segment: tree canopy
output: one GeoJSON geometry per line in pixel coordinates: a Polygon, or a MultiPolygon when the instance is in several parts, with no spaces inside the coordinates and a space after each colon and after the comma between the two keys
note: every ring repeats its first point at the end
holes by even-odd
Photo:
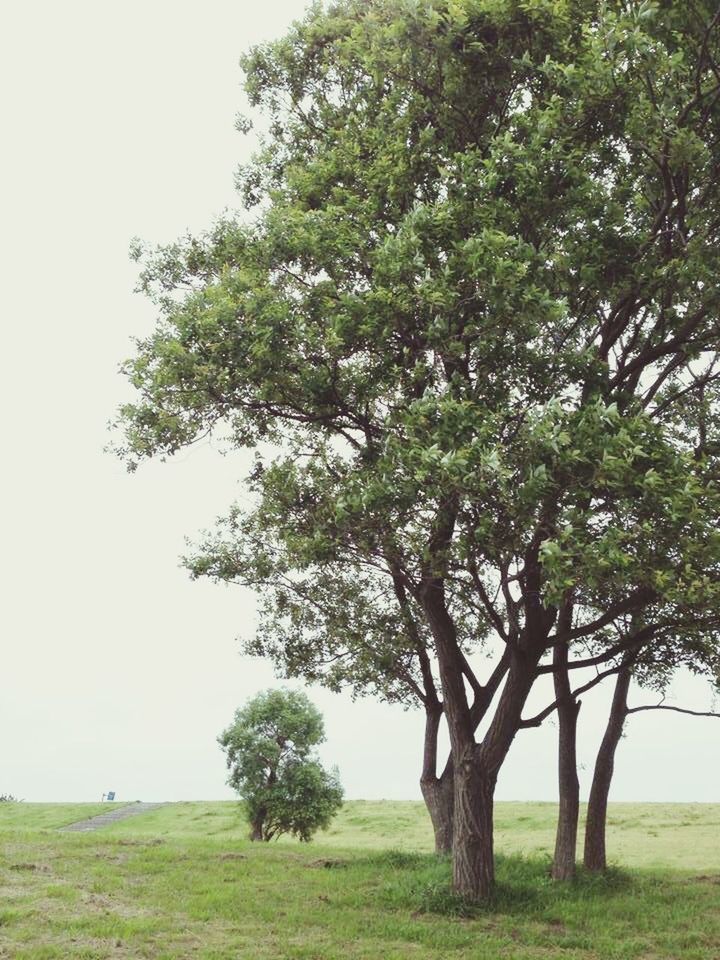
{"type": "Polygon", "coordinates": [[[460,824],[454,855],[455,889],[471,897],[486,896],[492,885],[492,799],[497,773],[521,724],[524,702],[551,651],[595,642],[597,663],[623,653],[624,643],[605,643],[605,627],[642,612],[648,637],[701,620],[714,631],[720,568],[717,414],[711,399],[718,380],[720,230],[718,13],[713,4],[579,0],[348,0],[313,10],[282,39],[255,49],[244,58],[248,96],[268,124],[259,151],[237,180],[248,215],[225,219],[207,234],[146,254],[141,284],[159,303],[159,326],[124,367],[140,398],[122,409],[125,460],[171,454],[215,429],[233,446],[264,446],[250,483],[261,500],[255,518],[281,546],[279,563],[317,588],[330,571],[358,569],[400,585],[420,619],[438,663],[456,771],[460,824]],[[464,653],[492,633],[505,648],[484,684],[476,677],[464,653]],[[483,715],[490,719],[481,741],[474,734],[483,715]]]}

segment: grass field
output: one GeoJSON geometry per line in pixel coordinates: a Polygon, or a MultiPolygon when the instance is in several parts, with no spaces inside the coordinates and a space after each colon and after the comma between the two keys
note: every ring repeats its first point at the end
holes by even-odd
{"type": "Polygon", "coordinates": [[[284,839],[268,846],[245,841],[246,828],[235,803],[177,803],[90,834],[62,834],[56,828],[98,812],[99,805],[0,804],[0,957],[15,960],[134,958],[218,960],[438,960],[449,957],[459,960],[717,960],[720,956],[720,805],[615,804],[611,809],[610,852],[619,866],[604,880],[581,875],[576,884],[556,886],[547,877],[555,814],[553,804],[500,803],[497,807],[499,892],[493,906],[470,911],[449,894],[449,864],[432,856],[430,831],[422,803],[348,802],[330,831],[308,846],[284,839]]]}

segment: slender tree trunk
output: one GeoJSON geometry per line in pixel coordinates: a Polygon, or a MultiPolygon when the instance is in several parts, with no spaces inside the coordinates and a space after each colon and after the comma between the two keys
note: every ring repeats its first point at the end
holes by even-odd
{"type": "Polygon", "coordinates": [[[435,842],[435,852],[439,855],[446,855],[451,853],[453,848],[454,824],[454,775],[452,758],[449,758],[441,778],[421,779],[420,783],[422,794],[432,822],[435,842]]]}
{"type": "Polygon", "coordinates": [[[551,874],[554,880],[571,880],[576,876],[576,855],[579,809],[579,782],[577,772],[577,721],[580,704],[573,699],[568,675],[568,648],[564,643],[555,647],[553,655],[554,675],[554,685],[559,725],[558,762],[559,809],[555,848],[551,874]]]}
{"type": "Polygon", "coordinates": [[[426,717],[422,772],[420,782],[421,791],[432,822],[435,841],[435,852],[440,855],[448,854],[452,851],[453,839],[454,796],[453,758],[449,758],[441,777],[437,778],[437,752],[439,727],[443,712],[442,704],[435,698],[425,702],[426,717]]]}
{"type": "Polygon", "coordinates": [[[420,781],[421,791],[433,826],[436,855],[450,854],[453,845],[454,785],[452,755],[448,760],[441,777],[437,778],[437,755],[439,727],[444,710],[438,695],[430,661],[420,636],[408,600],[404,583],[399,576],[394,576],[393,580],[396,596],[410,637],[416,650],[423,682],[423,700],[426,716],[422,771],[420,781]]]}
{"type": "Polygon", "coordinates": [[[622,734],[627,712],[627,695],[631,679],[631,658],[626,655],[626,663],[618,674],[610,713],[606,730],[597,755],[588,806],[584,850],[584,864],[587,869],[594,872],[606,871],[606,827],[608,798],[613,775],[615,753],[622,734]]]}
{"type": "Polygon", "coordinates": [[[452,850],[453,836],[453,769],[451,757],[448,761],[441,777],[437,778],[437,756],[439,728],[443,713],[443,706],[437,696],[428,661],[421,658],[421,666],[423,666],[425,693],[425,713],[426,717],[423,756],[423,764],[420,782],[421,791],[433,826],[436,853],[440,855],[447,854],[452,850]]]}

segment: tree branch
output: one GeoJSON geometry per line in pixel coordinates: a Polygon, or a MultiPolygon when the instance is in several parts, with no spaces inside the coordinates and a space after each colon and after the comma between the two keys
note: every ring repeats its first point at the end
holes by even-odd
{"type": "Polygon", "coordinates": [[[706,711],[697,711],[665,704],[661,703],[653,705],[646,705],[628,709],[626,714],[630,714],[650,710],[667,710],[698,717],[711,717],[720,718],[720,712],[706,711]]]}
{"type": "MultiPolygon", "coordinates": [[[[654,593],[646,588],[642,588],[617,604],[600,617],[590,623],[574,629],[548,636],[547,648],[551,647],[558,643],[568,643],[597,632],[603,627],[607,626],[624,614],[632,611],[653,599],[654,593]]],[[[552,668],[540,668],[540,672],[551,672],[552,668]]],[[[621,652],[625,647],[621,645],[617,652],[621,652]]],[[[589,662],[583,665],[594,665],[589,662]]]]}
{"type": "Polygon", "coordinates": [[[507,643],[509,639],[508,633],[505,629],[503,621],[494,605],[490,599],[480,577],[475,561],[473,560],[467,565],[474,585],[482,603],[492,623],[500,637],[507,643]]]}
{"type": "MultiPolygon", "coordinates": [[[[591,680],[582,685],[571,692],[572,699],[576,699],[581,695],[594,687],[607,677],[617,673],[627,665],[623,663],[615,666],[598,674],[591,680]]],[[[558,698],[533,717],[521,721],[520,728],[522,729],[540,726],[557,708],[559,703],[558,698]]]]}

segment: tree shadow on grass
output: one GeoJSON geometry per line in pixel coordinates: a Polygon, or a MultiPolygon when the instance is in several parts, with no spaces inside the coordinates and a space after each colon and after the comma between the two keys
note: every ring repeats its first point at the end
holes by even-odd
{"type": "Polygon", "coordinates": [[[522,917],[543,917],[550,911],[556,911],[566,905],[571,911],[573,904],[624,895],[636,884],[636,879],[627,872],[613,867],[604,875],[592,874],[579,867],[576,879],[571,882],[554,882],[550,876],[550,860],[546,858],[528,858],[520,856],[498,856],[496,860],[496,888],[492,899],[482,904],[473,903],[453,892],[451,882],[452,869],[450,858],[390,850],[367,856],[356,862],[377,871],[383,882],[381,896],[388,905],[398,908],[405,907],[417,912],[465,918],[479,917],[488,913],[522,917]]]}
{"type": "Polygon", "coordinates": [[[502,856],[497,858],[496,867],[497,883],[492,905],[493,911],[511,914],[543,913],[550,907],[618,896],[626,894],[636,881],[629,872],[613,867],[603,874],[590,873],[579,866],[575,879],[571,881],[554,881],[550,875],[551,863],[550,858],[528,858],[517,856],[502,856]]]}

